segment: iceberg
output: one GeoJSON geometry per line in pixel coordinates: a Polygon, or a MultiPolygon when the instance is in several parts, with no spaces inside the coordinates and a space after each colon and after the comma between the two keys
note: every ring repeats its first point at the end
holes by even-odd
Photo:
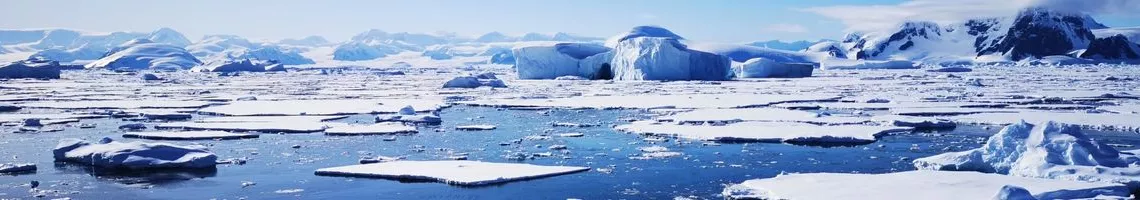
{"type": "Polygon", "coordinates": [[[782,63],[774,61],[770,59],[762,58],[752,58],[743,63],[735,64],[734,63],[733,70],[737,78],[794,78],[811,77],[814,66],[809,63],[782,63]]]}
{"type": "Polygon", "coordinates": [[[317,169],[315,174],[321,176],[335,176],[381,178],[385,179],[440,182],[453,185],[468,186],[482,186],[562,175],[590,170],[589,167],[555,166],[547,166],[513,163],[495,163],[475,161],[404,161],[399,160],[395,161],[317,169]]]}
{"type": "Polygon", "coordinates": [[[637,26],[626,32],[608,38],[605,42],[605,46],[612,48],[618,46],[619,43],[624,41],[628,39],[642,37],[653,37],[668,38],[678,40],[684,40],[684,38],[678,35],[667,29],[661,27],[653,26],[637,26]]]}
{"type": "Polygon", "coordinates": [[[128,69],[132,70],[149,69],[171,69],[176,70],[187,69],[202,64],[197,58],[182,48],[174,45],[144,41],[138,41],[137,44],[132,44],[125,46],[120,46],[121,50],[115,51],[104,57],[83,66],[89,69],[128,69]]]}
{"type": "Polygon", "coordinates": [[[731,63],[728,57],[706,52],[691,50],[677,39],[661,37],[638,37],[621,40],[614,48],[611,63],[604,63],[596,68],[604,68],[609,65],[614,80],[704,80],[717,81],[730,79],[732,74],[731,63]]]}
{"type": "Polygon", "coordinates": [[[137,169],[166,168],[213,168],[216,164],[217,156],[207,150],[202,146],[185,146],[163,143],[122,142],[112,141],[107,137],[98,143],[91,143],[87,141],[76,139],[63,139],[53,150],[54,158],[58,161],[64,161],[80,163],[99,167],[137,169]]]}
{"type": "Polygon", "coordinates": [[[59,79],[61,74],[61,66],[56,61],[48,61],[28,60],[26,61],[21,61],[9,63],[0,67],[0,79],[13,79],[24,78],[47,79],[59,79]]]}
{"type": "Polygon", "coordinates": [[[7,174],[11,174],[28,173],[37,171],[37,166],[33,163],[0,163],[0,175],[7,174]]]}
{"type": "Polygon", "coordinates": [[[281,71],[285,71],[284,65],[274,61],[265,61],[246,59],[241,59],[239,60],[233,60],[217,61],[201,66],[195,67],[190,71],[203,72],[260,72],[281,71]]]}
{"type": "Polygon", "coordinates": [[[839,59],[826,59],[821,62],[820,68],[824,70],[839,70],[862,69],[917,69],[918,67],[914,62],[902,60],[861,60],[839,59]]]}
{"type": "Polygon", "coordinates": [[[515,67],[520,79],[553,79],[562,76],[575,76],[592,77],[585,74],[592,74],[596,69],[581,68],[578,62],[588,57],[609,51],[610,49],[601,45],[582,43],[558,43],[550,45],[538,45],[522,46],[512,49],[512,53],[515,58],[515,67]]]}
{"type": "Polygon", "coordinates": [[[496,78],[488,79],[482,79],[475,76],[459,76],[461,77],[456,77],[448,81],[443,84],[442,88],[476,88],[485,86],[495,88],[504,88],[508,86],[501,80],[496,78]]]}
{"type": "Polygon", "coordinates": [[[1101,143],[1081,132],[1078,126],[1052,122],[1032,124],[1023,121],[1006,127],[996,134],[990,137],[982,147],[966,151],[946,153],[914,160],[913,165],[920,170],[970,171],[1003,174],[1012,176],[1077,181],[1123,184],[1133,189],[1140,188],[1140,167],[1135,167],[1140,161],[1140,157],[1132,152],[1121,152],[1106,144],[1101,143]]]}
{"type": "Polygon", "coordinates": [[[1128,188],[1117,184],[1095,183],[1029,178],[970,172],[953,172],[920,170],[882,174],[853,174],[829,173],[784,174],[771,178],[747,180],[742,183],[728,186],[722,192],[726,199],[861,199],[876,200],[901,199],[946,200],[971,199],[991,199],[999,193],[1008,193],[1008,186],[1014,186],[1030,193],[1029,199],[1126,199],[1130,194],[1128,188]]]}

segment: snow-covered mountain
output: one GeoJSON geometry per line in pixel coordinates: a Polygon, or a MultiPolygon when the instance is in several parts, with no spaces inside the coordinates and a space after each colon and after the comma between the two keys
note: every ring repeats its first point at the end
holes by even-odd
{"type": "MultiPolygon", "coordinates": [[[[933,62],[958,61],[1013,61],[1030,60],[1053,56],[1068,56],[1072,58],[1123,59],[1130,59],[1133,55],[1123,50],[1133,48],[1135,42],[1125,42],[1128,37],[1106,39],[1113,36],[1101,36],[1104,40],[1097,42],[1096,51],[1087,51],[1098,37],[1093,30],[1108,28],[1087,15],[1078,13],[1072,13],[1038,7],[1024,9],[1012,16],[1006,17],[968,20],[964,22],[950,24],[916,21],[905,22],[893,29],[875,32],[849,34],[839,45],[811,47],[808,51],[826,51],[830,54],[853,59],[862,59],[885,60],[892,59],[928,61],[933,62]],[[1124,54],[1098,54],[1111,52],[1124,54]]],[[[1111,33],[1107,31],[1096,32],[1111,33]]]]}
{"type": "Polygon", "coordinates": [[[100,58],[113,48],[134,39],[147,39],[156,43],[168,44],[181,47],[190,43],[181,33],[169,28],[161,28],[150,33],[123,32],[95,33],[64,29],[22,30],[0,30],[0,54],[17,53],[28,53],[29,57],[36,57],[63,62],[70,62],[78,60],[94,60],[100,58]]]}
{"type": "Polygon", "coordinates": [[[277,44],[285,45],[302,46],[307,46],[311,47],[318,46],[323,46],[331,43],[323,37],[319,36],[309,36],[304,38],[298,39],[284,39],[277,42],[277,44]]]}
{"type": "Polygon", "coordinates": [[[205,37],[200,41],[185,48],[195,56],[208,62],[241,59],[252,59],[268,61],[272,60],[287,65],[312,64],[316,63],[312,59],[304,57],[300,54],[300,50],[293,48],[285,48],[272,44],[253,42],[241,37],[232,35],[211,35],[205,37]]]}
{"type": "MultiPolygon", "coordinates": [[[[333,51],[332,56],[334,60],[347,61],[359,61],[379,59],[404,52],[420,52],[424,56],[434,60],[445,60],[457,56],[474,56],[493,46],[504,46],[502,45],[485,45],[493,43],[517,43],[563,41],[573,41],[577,42],[590,41],[600,41],[600,38],[581,36],[565,33],[544,34],[540,33],[528,33],[521,36],[512,36],[498,32],[492,32],[473,38],[466,38],[447,33],[434,33],[430,34],[401,32],[397,33],[391,33],[375,29],[373,29],[353,36],[349,41],[337,45],[333,51]]],[[[507,55],[499,55],[500,59],[511,57],[507,55]]]]}

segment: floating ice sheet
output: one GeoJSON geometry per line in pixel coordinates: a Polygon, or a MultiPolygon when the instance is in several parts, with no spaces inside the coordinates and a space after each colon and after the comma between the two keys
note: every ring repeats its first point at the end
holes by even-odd
{"type": "Polygon", "coordinates": [[[540,178],[567,174],[589,170],[589,167],[558,166],[547,166],[513,163],[495,163],[475,161],[393,161],[380,163],[353,165],[319,169],[314,173],[325,176],[339,176],[377,178],[401,180],[430,181],[441,182],[454,185],[471,186],[477,186],[540,178]]]}
{"type": "Polygon", "coordinates": [[[112,101],[73,101],[51,102],[35,102],[20,104],[19,105],[24,107],[39,108],[70,109],[127,109],[150,108],[200,108],[219,103],[215,102],[201,101],[183,101],[161,100],[114,100],[112,101]]]}
{"type": "Polygon", "coordinates": [[[503,99],[481,100],[462,102],[460,104],[483,106],[519,107],[547,107],[570,108],[623,108],[636,109],[659,108],[731,108],[764,106],[777,103],[796,102],[825,101],[839,99],[839,96],[823,95],[787,95],[765,94],[694,94],[692,95],[642,95],[620,96],[599,96],[577,97],[550,99],[503,99]]]}
{"type": "Polygon", "coordinates": [[[222,131],[186,131],[184,132],[132,132],[124,133],[122,137],[131,138],[136,138],[156,140],[201,140],[224,139],[236,139],[255,138],[260,137],[256,134],[233,133],[222,131]]]}
{"type": "Polygon", "coordinates": [[[775,122],[740,122],[721,126],[699,125],[684,125],[655,123],[650,121],[639,121],[631,124],[616,126],[617,130],[634,133],[654,135],[665,135],[693,139],[732,142],[779,142],[809,144],[857,144],[870,143],[876,141],[877,137],[888,133],[909,131],[913,128],[886,126],[852,125],[830,126],[820,126],[803,123],[775,122]]]}
{"type": "Polygon", "coordinates": [[[682,123],[705,122],[723,122],[746,121],[779,122],[799,122],[817,124],[857,124],[871,121],[865,117],[820,116],[819,114],[805,111],[770,108],[747,108],[745,109],[699,109],[687,112],[678,113],[672,116],[662,117],[661,120],[672,121],[682,123]]]}
{"type": "Polygon", "coordinates": [[[424,112],[436,110],[443,106],[443,102],[439,100],[413,99],[375,99],[373,100],[293,100],[271,101],[241,101],[233,102],[227,105],[209,107],[198,110],[202,114],[242,116],[267,116],[290,115],[334,115],[357,114],[396,113],[402,108],[409,105],[416,108],[418,112],[424,112]]]}
{"type": "Polygon", "coordinates": [[[1140,131],[1140,114],[1122,114],[1102,113],[1054,112],[1024,112],[1020,113],[983,113],[948,117],[952,120],[963,123],[1002,125],[1017,123],[1023,120],[1033,123],[1042,123],[1048,121],[1054,121],[1062,123],[1077,125],[1090,129],[1116,130],[1125,131],[1140,131]]]}
{"type": "Polygon", "coordinates": [[[334,125],[324,131],[326,135],[366,135],[389,134],[412,133],[418,132],[414,126],[408,126],[401,123],[375,123],[377,124],[363,125],[348,124],[338,125],[334,125]]]}
{"type": "Polygon", "coordinates": [[[1036,199],[1074,199],[1111,198],[1126,199],[1130,193],[1127,187],[1116,184],[1079,182],[1075,181],[1051,180],[969,172],[921,171],[910,171],[884,174],[851,174],[829,173],[793,174],[779,175],[773,178],[749,180],[740,184],[728,186],[722,193],[727,199],[866,199],[870,200],[909,199],[939,200],[980,199],[992,199],[1007,185],[1015,186],[1027,189],[1036,199]]]}

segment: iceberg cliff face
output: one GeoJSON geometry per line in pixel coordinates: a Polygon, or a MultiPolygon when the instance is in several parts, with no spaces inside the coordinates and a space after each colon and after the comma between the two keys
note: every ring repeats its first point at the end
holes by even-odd
{"type": "Polygon", "coordinates": [[[553,79],[562,76],[583,76],[579,67],[580,60],[595,55],[609,51],[606,47],[594,44],[580,43],[559,43],[551,45],[541,45],[520,47],[512,49],[515,60],[515,67],[520,79],[553,79]]]}
{"type": "Polygon", "coordinates": [[[615,80],[726,80],[731,78],[730,61],[728,57],[706,52],[692,50],[676,39],[664,37],[637,37],[635,38],[628,38],[618,43],[614,50],[613,58],[610,64],[615,80]]]}

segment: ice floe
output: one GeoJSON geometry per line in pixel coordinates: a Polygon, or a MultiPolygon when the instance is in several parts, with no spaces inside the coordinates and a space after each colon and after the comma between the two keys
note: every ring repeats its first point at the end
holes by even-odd
{"type": "Polygon", "coordinates": [[[56,160],[80,163],[94,166],[112,168],[146,169],[151,168],[212,168],[216,165],[217,156],[205,150],[204,146],[185,146],[163,143],[123,142],[112,141],[108,138],[104,138],[102,142],[94,143],[77,139],[63,139],[52,151],[56,160]]]}
{"type": "Polygon", "coordinates": [[[650,121],[640,121],[629,124],[616,126],[615,129],[621,131],[640,134],[664,136],[672,136],[691,139],[730,142],[778,142],[813,145],[839,145],[872,143],[879,137],[885,134],[910,131],[914,128],[906,127],[857,125],[827,126],[821,126],[804,123],[776,122],[741,122],[724,125],[689,125],[667,124],[650,121]]]}
{"type": "Polygon", "coordinates": [[[728,186],[722,193],[726,199],[866,199],[871,200],[902,199],[947,200],[970,199],[992,199],[1007,186],[1016,186],[1029,191],[1034,199],[1126,199],[1130,194],[1130,190],[1122,185],[1102,183],[1093,183],[1058,180],[1051,180],[969,172],[953,172],[920,170],[882,174],[852,174],[830,173],[785,174],[770,178],[749,180],[742,183],[728,186]]]}
{"type": "Polygon", "coordinates": [[[432,181],[463,186],[480,186],[569,174],[589,170],[589,167],[556,166],[545,166],[515,163],[495,163],[475,161],[391,161],[378,163],[354,165],[317,169],[315,174],[325,176],[337,176],[358,177],[421,181],[432,181]]]}
{"type": "Polygon", "coordinates": [[[1078,181],[1124,184],[1134,189],[1140,188],[1140,167],[1136,167],[1140,162],[1140,157],[1131,152],[1121,152],[1082,133],[1079,126],[1050,122],[1032,124],[1021,122],[1009,125],[996,134],[990,137],[982,147],[966,151],[946,153],[914,160],[913,163],[916,168],[925,170],[970,171],[1003,174],[1013,176],[1078,181]]]}
{"type": "Polygon", "coordinates": [[[593,96],[547,99],[494,99],[458,102],[462,104],[482,106],[517,107],[541,107],[564,108],[596,108],[600,109],[621,108],[638,109],[661,108],[735,108],[764,106],[779,103],[821,101],[834,100],[840,98],[839,96],[821,95],[787,95],[765,94],[697,94],[695,95],[641,95],[619,96],[593,96]]]}
{"type": "Polygon", "coordinates": [[[238,139],[257,138],[260,136],[256,134],[233,133],[222,131],[186,131],[182,132],[132,132],[124,133],[122,137],[129,138],[136,138],[156,140],[193,140],[238,139]]]}
{"type": "Polygon", "coordinates": [[[460,126],[456,126],[455,129],[457,130],[476,131],[488,130],[492,130],[496,129],[496,126],[492,125],[462,125],[460,126]]]}
{"type": "Polygon", "coordinates": [[[14,174],[34,172],[37,170],[37,166],[33,163],[0,163],[0,174],[14,174]]]}
{"type": "Polygon", "coordinates": [[[882,61],[870,60],[861,60],[839,59],[828,59],[821,61],[820,69],[827,70],[841,70],[864,69],[914,69],[918,67],[913,61],[897,60],[882,61]]]}
{"type": "Polygon", "coordinates": [[[405,106],[411,105],[419,112],[433,111],[442,108],[445,104],[440,100],[412,99],[375,99],[371,100],[293,100],[271,101],[240,101],[232,102],[226,105],[208,107],[199,110],[199,114],[243,116],[301,115],[327,115],[362,114],[395,113],[405,106]]]}
{"type": "Polygon", "coordinates": [[[877,116],[873,116],[872,121],[880,122],[881,124],[904,127],[910,127],[932,129],[939,129],[954,128],[958,125],[953,121],[944,118],[928,117],[905,116],[899,115],[881,115],[877,116]]]}
{"type": "Polygon", "coordinates": [[[363,125],[348,124],[342,125],[334,125],[324,131],[326,135],[367,135],[390,134],[415,133],[417,132],[416,128],[412,126],[408,126],[401,123],[375,123],[377,124],[363,125]]]}
{"type": "Polygon", "coordinates": [[[670,121],[680,123],[722,123],[729,123],[745,121],[776,122],[798,122],[816,124],[827,124],[831,125],[842,124],[859,124],[872,121],[866,117],[846,117],[822,115],[815,113],[803,111],[772,108],[746,108],[744,109],[699,109],[687,112],[682,112],[669,116],[658,118],[662,121],[670,121]]]}
{"type": "Polygon", "coordinates": [[[1084,128],[1102,130],[1114,130],[1140,132],[1140,114],[1089,113],[1077,112],[1021,112],[1019,113],[981,113],[957,116],[950,116],[949,119],[963,123],[1002,125],[1018,123],[1022,121],[1027,121],[1031,123],[1043,123],[1049,121],[1054,121],[1067,124],[1078,125],[1084,128]]]}
{"type": "Polygon", "coordinates": [[[35,108],[72,109],[121,109],[144,108],[200,108],[219,103],[215,102],[201,101],[184,101],[162,100],[113,100],[111,101],[71,101],[49,102],[35,102],[20,104],[19,105],[24,107],[35,108]]]}

